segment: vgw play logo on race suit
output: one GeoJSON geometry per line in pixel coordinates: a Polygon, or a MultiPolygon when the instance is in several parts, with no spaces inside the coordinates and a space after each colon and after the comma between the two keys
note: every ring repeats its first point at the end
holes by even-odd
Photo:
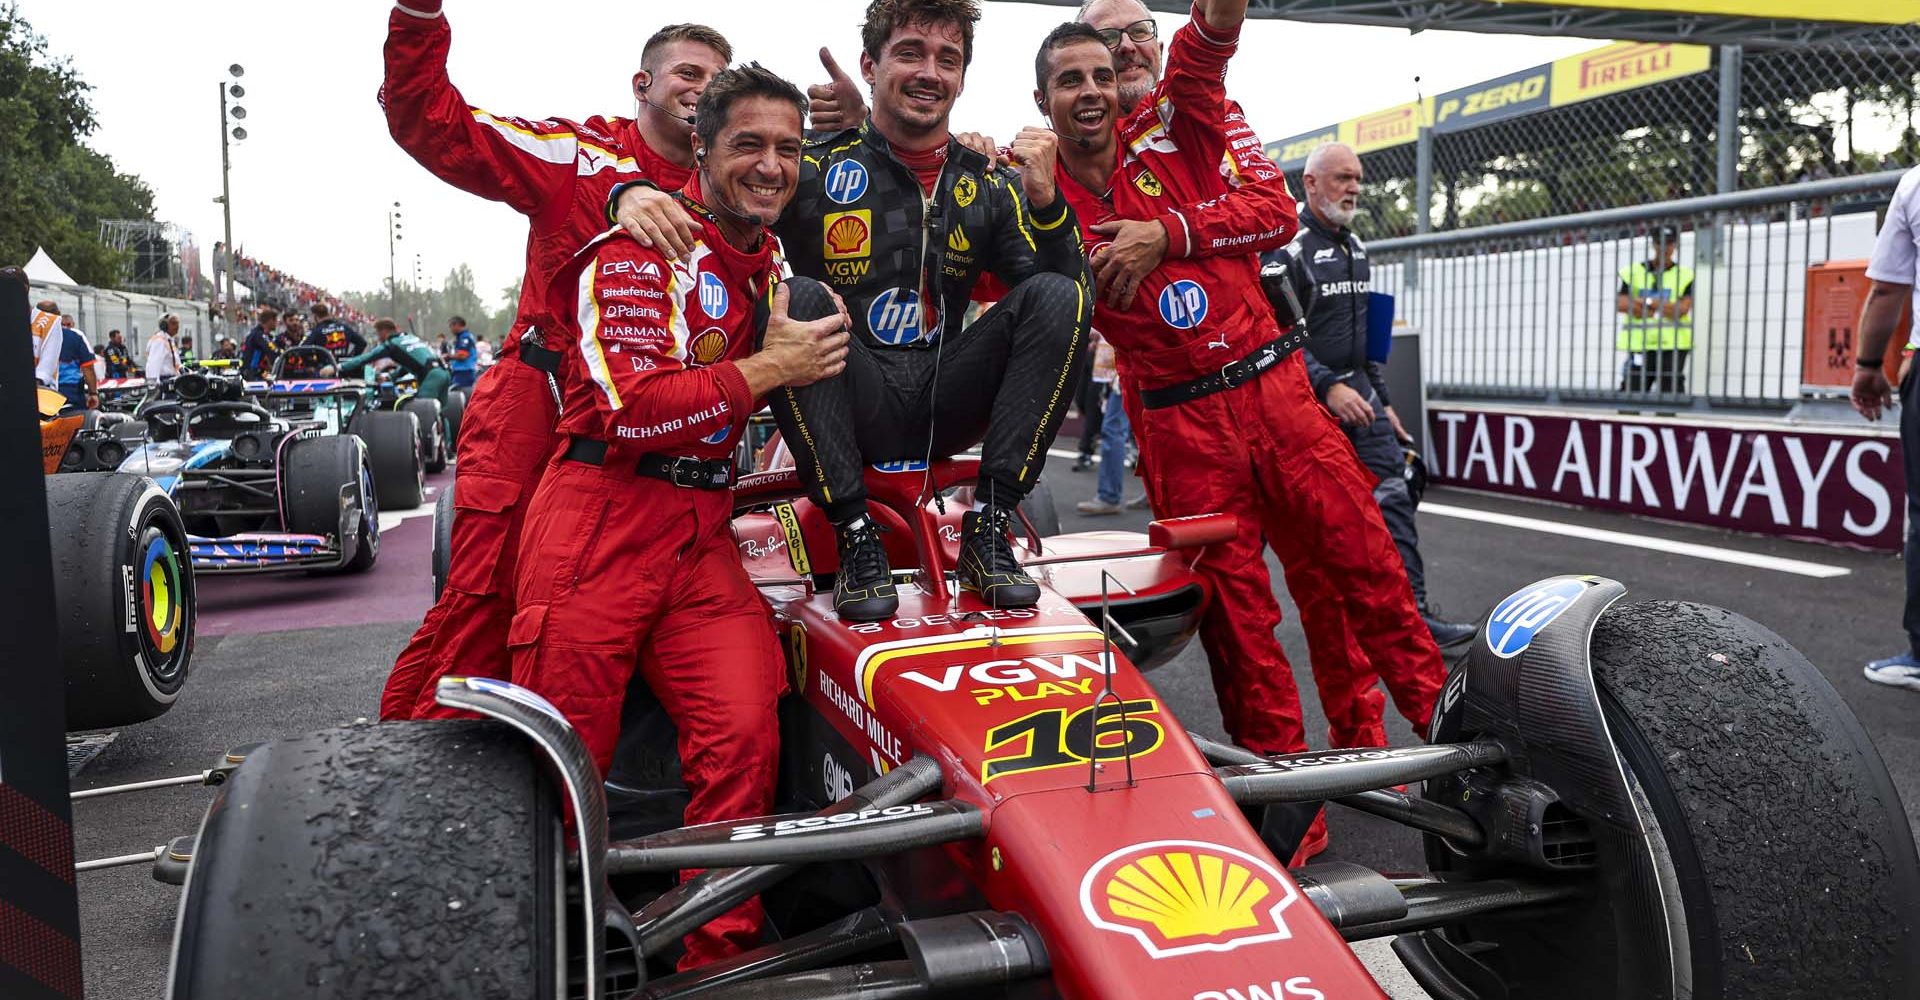
{"type": "Polygon", "coordinates": [[[716,275],[710,272],[702,272],[699,276],[698,284],[700,305],[703,312],[710,318],[719,319],[727,315],[729,304],[729,294],[723,281],[716,275]]]}
{"type": "Polygon", "coordinates": [[[1539,583],[1509,596],[1496,607],[1490,616],[1485,636],[1490,651],[1500,658],[1511,658],[1525,651],[1544,628],[1571,606],[1588,588],[1588,584],[1576,579],[1560,578],[1539,583]]]}
{"type": "Polygon", "coordinates": [[[1158,300],[1159,311],[1163,321],[1173,328],[1182,330],[1191,329],[1203,322],[1208,312],[1209,302],[1206,292],[1199,284],[1191,280],[1182,279],[1169,284],[1161,293],[1158,300]]]}
{"type": "Polygon", "coordinates": [[[865,167],[856,161],[842,160],[830,167],[824,177],[828,197],[836,203],[844,205],[853,203],[863,197],[869,187],[869,176],[865,167]]]}
{"type": "Polygon", "coordinates": [[[878,340],[889,345],[898,346],[936,335],[923,333],[923,328],[934,324],[923,324],[920,298],[916,291],[895,288],[885,290],[871,302],[867,314],[869,329],[878,340]]]}
{"type": "Polygon", "coordinates": [[[1081,910],[1094,926],[1135,938],[1155,960],[1202,952],[1222,952],[1253,944],[1288,939],[1291,935],[1281,912],[1298,898],[1298,890],[1267,861],[1231,847],[1198,841],[1168,840],[1137,844],[1111,853],[1087,870],[1080,887],[1081,910]]]}

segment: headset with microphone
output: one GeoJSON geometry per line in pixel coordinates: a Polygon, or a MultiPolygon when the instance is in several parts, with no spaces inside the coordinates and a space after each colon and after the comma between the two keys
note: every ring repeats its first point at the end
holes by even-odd
{"type": "MultiPolygon", "coordinates": [[[[716,206],[751,226],[763,228],[770,223],[757,213],[742,212],[728,202],[720,192],[703,181],[702,189],[709,192],[709,200],[716,206]]],[[[694,151],[696,170],[703,170],[708,151],[703,148],[694,151]]]]}
{"type": "Polygon", "coordinates": [[[695,125],[695,115],[691,114],[681,115],[668,108],[653,101],[648,95],[650,84],[650,82],[640,84],[637,89],[637,96],[640,101],[671,118],[690,126],[695,125]]]}

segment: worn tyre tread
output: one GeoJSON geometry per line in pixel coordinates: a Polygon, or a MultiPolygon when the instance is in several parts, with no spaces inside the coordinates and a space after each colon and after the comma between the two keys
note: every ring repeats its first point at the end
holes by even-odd
{"type": "Polygon", "coordinates": [[[1920,978],[1920,867],[1905,814],[1884,763],[1849,708],[1804,656],[1765,627],[1725,609],[1683,602],[1646,602],[1614,608],[1600,618],[1592,638],[1592,658],[1598,684],[1622,709],[1658,760],[1706,879],[1718,938],[1719,996],[1733,998],[1842,996],[1856,999],[1908,997],[1920,978]]]}
{"type": "Polygon", "coordinates": [[[391,724],[360,724],[275,742],[254,752],[210,806],[181,910],[174,997],[196,1000],[290,996],[321,998],[453,998],[542,996],[553,975],[544,958],[559,896],[551,880],[557,832],[555,799],[525,739],[497,722],[447,721],[391,724]]]}

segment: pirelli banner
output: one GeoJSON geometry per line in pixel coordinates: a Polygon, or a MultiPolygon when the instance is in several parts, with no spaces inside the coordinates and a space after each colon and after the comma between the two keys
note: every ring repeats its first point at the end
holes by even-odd
{"type": "Polygon", "coordinates": [[[1758,422],[1687,421],[1684,417],[1642,417],[1560,410],[1518,410],[1429,402],[1426,461],[1432,482],[1733,530],[1892,551],[1901,549],[1905,499],[1900,441],[1888,434],[1758,422]]]}
{"type": "Polygon", "coordinates": [[[1623,42],[1513,73],[1468,87],[1368,114],[1268,144],[1265,151],[1284,171],[1299,171],[1313,147],[1335,140],[1351,146],[1361,154],[1415,142],[1423,124],[1439,134],[1458,132],[1545,109],[1565,106],[1706,71],[1713,65],[1710,47],[1661,43],[1623,42]]]}

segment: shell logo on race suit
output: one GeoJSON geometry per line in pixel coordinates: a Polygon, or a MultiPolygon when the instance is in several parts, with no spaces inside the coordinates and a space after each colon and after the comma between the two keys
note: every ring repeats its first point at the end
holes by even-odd
{"type": "Polygon", "coordinates": [[[694,337],[689,345],[689,359],[692,366],[704,366],[714,364],[725,355],[728,345],[728,339],[724,331],[716,327],[710,327],[694,337]]]}
{"type": "Polygon", "coordinates": [[[871,211],[866,209],[858,209],[845,212],[827,213],[823,219],[824,259],[837,260],[869,257],[871,247],[871,211]]]}
{"type": "Polygon", "coordinates": [[[868,325],[875,338],[890,346],[899,346],[924,338],[921,303],[917,291],[892,288],[884,291],[873,300],[867,312],[868,325]]]}
{"type": "Polygon", "coordinates": [[[1575,603],[1589,585],[1577,579],[1557,578],[1538,583],[1513,594],[1501,602],[1490,615],[1484,641],[1493,654],[1504,659],[1514,657],[1525,651],[1539,632],[1575,603]]]}
{"type": "Polygon", "coordinates": [[[865,167],[857,161],[842,159],[825,172],[824,181],[828,197],[837,204],[851,204],[865,195],[869,185],[869,176],[865,167]]]}
{"type": "Polygon", "coordinates": [[[1202,286],[1192,280],[1182,279],[1170,284],[1162,290],[1158,300],[1158,308],[1163,321],[1175,329],[1192,329],[1205,320],[1209,306],[1208,296],[1202,286]]]}
{"type": "Polygon", "coordinates": [[[730,298],[725,284],[719,276],[710,272],[701,272],[698,279],[699,300],[702,311],[710,318],[719,319],[725,316],[729,309],[730,298]]]}
{"type": "Polygon", "coordinates": [[[1081,882],[1080,901],[1084,914],[1094,926],[1134,938],[1155,959],[1205,952],[1225,952],[1243,946],[1291,938],[1281,913],[1298,898],[1298,890],[1267,861],[1227,846],[1197,841],[1168,840],[1137,844],[1111,853],[1090,868],[1081,882]]]}

